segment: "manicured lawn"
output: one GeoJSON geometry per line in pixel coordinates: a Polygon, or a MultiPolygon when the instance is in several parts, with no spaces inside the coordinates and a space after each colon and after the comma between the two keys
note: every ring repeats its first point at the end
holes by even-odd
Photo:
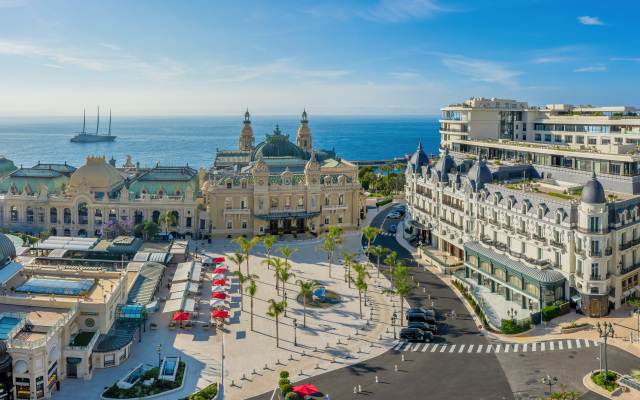
{"type": "Polygon", "coordinates": [[[74,340],[70,345],[72,346],[76,346],[83,347],[88,345],[96,333],[97,332],[81,332],[76,336],[74,340]]]}
{"type": "Polygon", "coordinates": [[[103,393],[103,397],[107,398],[124,399],[140,397],[145,397],[161,393],[170,390],[175,389],[181,386],[184,375],[186,364],[181,361],[178,368],[175,381],[159,380],[157,379],[159,375],[159,368],[156,367],[149,370],[144,373],[139,381],[132,387],[128,389],[121,389],[115,384],[103,393]],[[151,379],[154,378],[154,383],[150,386],[144,386],[143,381],[151,379]]]}

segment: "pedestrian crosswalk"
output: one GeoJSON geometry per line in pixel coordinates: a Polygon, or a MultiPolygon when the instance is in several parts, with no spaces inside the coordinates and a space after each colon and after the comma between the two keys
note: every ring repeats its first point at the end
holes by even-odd
{"type": "Polygon", "coordinates": [[[411,343],[401,342],[394,346],[392,350],[410,352],[461,354],[487,354],[492,352],[497,353],[518,353],[533,352],[556,351],[587,348],[593,346],[599,346],[601,342],[585,339],[565,339],[561,340],[542,342],[506,343],[483,345],[485,344],[467,344],[437,343],[411,343]]]}

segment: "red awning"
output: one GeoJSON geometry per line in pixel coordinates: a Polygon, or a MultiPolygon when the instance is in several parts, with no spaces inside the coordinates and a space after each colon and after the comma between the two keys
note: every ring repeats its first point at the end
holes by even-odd
{"type": "Polygon", "coordinates": [[[214,258],[214,262],[217,263],[221,263],[225,261],[225,258],[223,257],[216,257],[218,258],[214,258]]]}
{"type": "Polygon", "coordinates": [[[219,299],[224,299],[226,298],[226,294],[224,293],[213,293],[212,296],[212,298],[219,299]]]}
{"type": "Polygon", "coordinates": [[[215,269],[213,272],[214,274],[221,273],[226,273],[226,269],[215,269]]]}
{"type": "Polygon", "coordinates": [[[293,392],[299,395],[300,396],[305,396],[310,394],[317,393],[318,391],[314,386],[313,384],[306,384],[294,387],[291,388],[293,392]]]}
{"type": "Polygon", "coordinates": [[[189,314],[187,313],[175,313],[173,317],[173,320],[181,321],[182,320],[189,320],[189,314]]]}
{"type": "Polygon", "coordinates": [[[226,281],[224,280],[213,280],[213,285],[225,285],[226,283],[226,281]]]}
{"type": "Polygon", "coordinates": [[[228,317],[228,313],[227,311],[223,311],[217,310],[212,312],[212,318],[226,318],[228,317]]]}

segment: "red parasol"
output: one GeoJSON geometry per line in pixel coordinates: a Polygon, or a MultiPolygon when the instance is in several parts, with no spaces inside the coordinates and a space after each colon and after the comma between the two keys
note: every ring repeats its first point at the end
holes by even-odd
{"type": "Polygon", "coordinates": [[[212,296],[212,298],[220,299],[224,299],[226,298],[226,294],[224,293],[213,293],[212,296]]]}
{"type": "Polygon", "coordinates": [[[221,273],[226,273],[226,269],[215,269],[213,272],[214,274],[221,273]]]}
{"type": "Polygon", "coordinates": [[[181,321],[184,320],[189,320],[189,314],[187,313],[175,313],[173,317],[173,320],[181,321]]]}
{"type": "Polygon", "coordinates": [[[225,261],[225,258],[223,257],[216,257],[218,258],[214,258],[214,262],[217,263],[221,263],[225,261]]]}
{"type": "Polygon", "coordinates": [[[224,280],[213,280],[213,285],[225,285],[226,283],[226,281],[224,280]]]}
{"type": "Polygon", "coordinates": [[[310,394],[317,393],[318,391],[314,386],[313,384],[306,384],[294,387],[291,388],[293,392],[299,395],[300,396],[305,396],[310,394]]]}
{"type": "Polygon", "coordinates": [[[228,312],[226,311],[216,310],[212,312],[212,318],[227,318],[228,316],[228,312]]]}

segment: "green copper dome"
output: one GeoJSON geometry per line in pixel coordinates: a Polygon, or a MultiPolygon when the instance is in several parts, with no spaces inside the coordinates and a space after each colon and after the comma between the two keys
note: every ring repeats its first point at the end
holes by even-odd
{"type": "Polygon", "coordinates": [[[289,140],[289,135],[283,135],[279,128],[278,124],[273,134],[273,135],[266,134],[266,141],[257,145],[252,154],[251,159],[253,161],[257,161],[261,156],[264,158],[276,158],[289,157],[303,159],[303,160],[308,159],[304,151],[289,140]]]}

